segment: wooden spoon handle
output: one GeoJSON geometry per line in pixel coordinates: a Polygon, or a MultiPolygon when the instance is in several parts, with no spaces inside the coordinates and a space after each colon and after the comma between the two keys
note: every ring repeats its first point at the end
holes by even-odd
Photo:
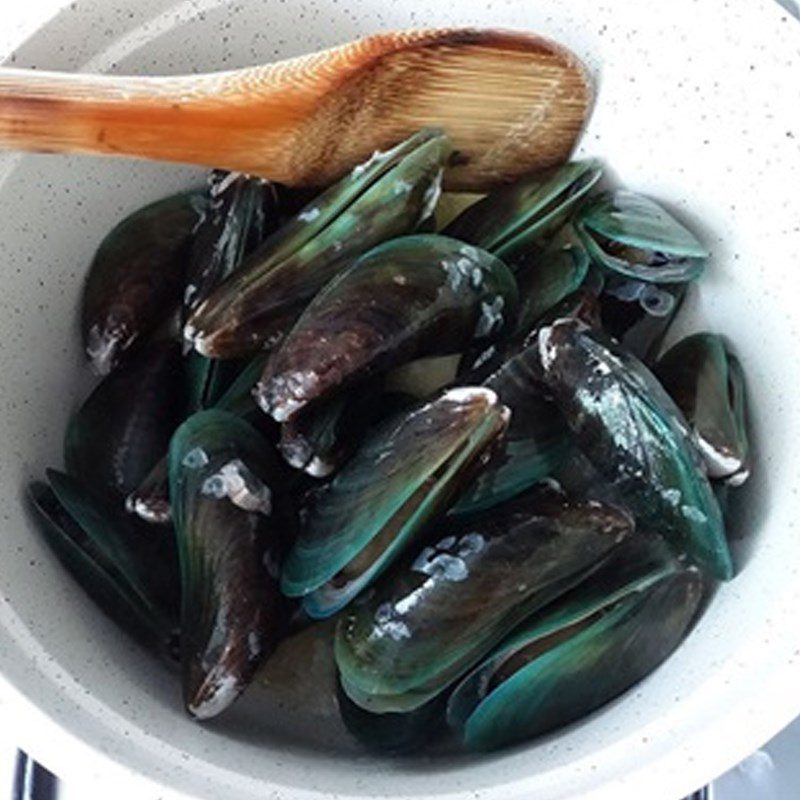
{"type": "Polygon", "coordinates": [[[569,51],[536,35],[509,31],[446,29],[383,33],[295,59],[229,72],[179,77],[90,76],[0,69],[0,148],[133,156],[227,168],[291,184],[329,184],[378,149],[384,150],[423,127],[441,127],[448,133],[460,155],[459,164],[448,171],[448,187],[481,191],[498,182],[507,182],[529,170],[555,165],[568,157],[585,122],[593,98],[589,77],[580,61],[569,51]]]}
{"type": "MultiPolygon", "coordinates": [[[[268,149],[270,135],[278,139],[291,132],[306,110],[307,100],[288,83],[266,79],[267,67],[198,76],[172,77],[127,77],[86,75],[10,69],[0,69],[0,148],[52,153],[74,152],[104,155],[124,155],[190,163],[207,164],[234,169],[242,168],[242,164],[226,163],[226,154],[249,149],[268,149]],[[255,93],[259,102],[254,106],[255,93]]],[[[278,180],[286,176],[268,176],[278,180]]]]}
{"type": "Polygon", "coordinates": [[[273,180],[292,183],[298,178],[293,141],[314,114],[326,93],[347,83],[348,78],[384,55],[446,36],[447,32],[411,31],[374,36],[280,62],[230,71],[173,77],[108,76],[0,68],[0,148],[50,153],[76,153],[131,156],[204,165],[256,173],[273,180]]]}

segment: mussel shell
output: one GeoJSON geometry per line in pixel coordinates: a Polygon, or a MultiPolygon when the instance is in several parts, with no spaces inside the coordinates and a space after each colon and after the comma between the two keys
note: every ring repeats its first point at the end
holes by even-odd
{"type": "Polygon", "coordinates": [[[586,205],[579,215],[577,230],[592,260],[604,268],[641,281],[661,283],[682,283],[698,278],[704,269],[708,251],[687,228],[680,223],[659,204],[645,196],[626,190],[617,190],[603,193],[586,205]]]}
{"type": "MultiPolygon", "coordinates": [[[[712,488],[724,518],[726,525],[730,522],[730,515],[731,485],[729,482],[717,481],[712,482],[712,488]]],[[[730,541],[730,531],[725,531],[729,536],[730,541]]]]}
{"type": "Polygon", "coordinates": [[[180,595],[178,572],[177,550],[173,531],[166,529],[154,530],[132,518],[119,506],[107,503],[107,498],[97,493],[82,480],[56,470],[47,469],[46,477],[60,504],[84,531],[86,535],[84,547],[95,560],[111,564],[151,607],[159,610],[163,617],[173,620],[177,618],[180,595]]]}
{"type": "Polygon", "coordinates": [[[260,200],[257,204],[248,230],[245,251],[249,253],[254,251],[263,244],[267,237],[274,233],[278,228],[296,214],[299,209],[318,194],[317,190],[292,189],[262,178],[258,178],[260,186],[260,200]]]}
{"type": "Polygon", "coordinates": [[[745,425],[745,399],[743,374],[738,360],[732,360],[721,337],[710,333],[698,333],[681,340],[660,358],[654,369],[655,374],[685,416],[691,428],[694,441],[711,478],[729,480],[739,486],[748,476],[748,440],[745,425]]]}
{"type": "Polygon", "coordinates": [[[451,508],[448,514],[455,515],[471,514],[491,508],[514,497],[550,475],[570,452],[563,422],[549,404],[532,402],[531,408],[516,414],[512,413],[512,422],[506,435],[491,452],[485,466],[451,508]]]}
{"type": "Polygon", "coordinates": [[[372,596],[354,605],[340,621],[335,642],[335,653],[344,689],[355,703],[373,711],[407,711],[420,705],[441,691],[483,657],[528,616],[577,584],[596,568],[632,530],[632,519],[621,510],[595,503],[573,504],[551,490],[535,490],[501,507],[463,521],[451,519],[440,524],[435,542],[406,560],[376,586],[372,596]]]}
{"type": "Polygon", "coordinates": [[[188,192],[169,197],[146,206],[120,222],[103,240],[90,266],[83,293],[81,327],[85,349],[94,369],[100,374],[108,374],[133,344],[157,328],[180,305],[184,286],[185,262],[188,257],[191,234],[206,210],[206,198],[202,192],[188,192]]]}
{"type": "Polygon", "coordinates": [[[554,468],[548,479],[554,481],[567,495],[583,500],[592,500],[625,508],[626,504],[620,491],[605,475],[601,474],[594,465],[572,441],[567,452],[554,468]]]}
{"type": "MultiPolygon", "coordinates": [[[[209,175],[209,210],[195,234],[188,264],[184,302],[184,320],[224,280],[240,267],[245,254],[261,244],[266,232],[275,230],[278,225],[278,198],[276,188],[266,181],[236,173],[214,170],[209,175]]],[[[218,360],[208,359],[193,351],[188,358],[192,411],[213,407],[247,362],[240,359],[218,360]]]]}
{"type": "Polygon", "coordinates": [[[157,611],[157,604],[149,595],[146,588],[146,571],[132,549],[132,543],[105,508],[97,502],[79,482],[70,476],[55,470],[47,470],[48,483],[62,514],[68,514],[74,525],[79,527],[83,534],[80,539],[74,535],[73,540],[80,543],[83,550],[97,563],[136,593],[138,602],[155,615],[157,611]]]}
{"type": "Polygon", "coordinates": [[[582,200],[600,178],[602,171],[598,161],[593,160],[572,162],[524,177],[512,184],[498,189],[468,208],[444,229],[444,234],[476,245],[491,252],[510,264],[561,227],[582,200]]]}
{"type": "Polygon", "coordinates": [[[541,250],[530,254],[517,264],[516,274],[519,290],[519,308],[516,321],[515,335],[527,333],[542,316],[565,298],[578,290],[586,277],[589,266],[589,259],[583,247],[566,240],[561,240],[556,244],[545,250],[541,250]]]}
{"type": "Polygon", "coordinates": [[[201,354],[217,358],[242,356],[274,343],[284,332],[287,320],[296,318],[303,306],[346,265],[377,244],[412,231],[421,220],[431,215],[438,197],[442,171],[450,153],[450,143],[444,135],[435,130],[423,130],[388,152],[376,154],[370,162],[359,167],[317,198],[248,257],[237,274],[221,285],[190,317],[185,330],[186,337],[201,354]]]}
{"type": "Polygon", "coordinates": [[[623,586],[597,604],[562,609],[558,603],[538,616],[466,678],[452,693],[448,707],[448,722],[460,732],[468,749],[492,750],[551,731],[577,719],[607,703],[643,679],[674,651],[686,634],[696,614],[703,594],[703,582],[698,570],[656,572],[638,585],[623,586]]]}
{"type": "Polygon", "coordinates": [[[143,645],[169,660],[173,660],[177,619],[164,613],[141,586],[131,583],[120,568],[72,516],[66,510],[48,484],[34,482],[28,488],[28,498],[43,536],[60,561],[81,588],[100,608],[124,630],[143,645]]]}
{"type": "Polygon", "coordinates": [[[482,385],[496,393],[500,400],[511,412],[510,422],[504,435],[490,452],[481,470],[450,510],[451,514],[471,513],[489,508],[515,496],[550,474],[569,450],[568,430],[556,406],[544,397],[538,375],[539,361],[538,344],[533,344],[514,355],[482,381],[482,385]]]}
{"type": "Polygon", "coordinates": [[[171,342],[159,342],[142,349],[125,364],[103,379],[69,422],[65,438],[64,456],[67,470],[99,493],[109,492],[112,497],[123,498],[138,487],[166,451],[172,434],[186,414],[188,402],[183,364],[179,344],[171,342]]]}
{"type": "Polygon", "coordinates": [[[314,498],[298,540],[284,563],[281,588],[290,597],[304,597],[304,608],[313,617],[329,616],[343,607],[383,572],[402,551],[412,545],[427,521],[442,510],[476,465],[481,455],[504,430],[508,413],[498,402],[495,394],[487,389],[465,387],[446,392],[440,398],[384,422],[370,437],[327,487],[314,498]]]}
{"type": "Polygon", "coordinates": [[[475,709],[498,684],[532,659],[513,658],[521,651],[528,650],[535,642],[545,642],[560,631],[568,635],[583,623],[633,593],[645,590],[659,581],[684,569],[661,537],[638,530],[613,550],[603,563],[584,580],[530,617],[457,683],[448,701],[447,714],[448,725],[457,730],[461,730],[475,709]]]}
{"type": "MultiPolygon", "coordinates": [[[[241,262],[248,244],[251,226],[255,224],[258,213],[263,211],[264,182],[238,173],[215,170],[208,175],[208,209],[204,218],[195,231],[186,270],[186,282],[183,300],[185,314],[189,312],[206,299],[213,289],[236,270],[241,262]]],[[[265,220],[259,218],[259,224],[264,224],[265,220]]]]}
{"type": "Polygon", "coordinates": [[[424,234],[399,238],[375,248],[330,283],[316,297],[266,367],[255,396],[264,411],[281,423],[309,403],[318,402],[351,384],[388,371],[392,366],[425,356],[457,352],[474,338],[490,338],[499,334],[508,315],[513,315],[517,294],[514,278],[502,262],[485,252],[446,237],[424,234]]]}
{"type": "Polygon", "coordinates": [[[602,330],[601,310],[598,295],[595,291],[595,287],[590,287],[586,281],[580,289],[568,295],[544,314],[527,332],[523,341],[525,346],[538,342],[539,331],[557,320],[566,319],[576,320],[591,330],[602,330]]]}
{"type": "Polygon", "coordinates": [[[643,364],[611,343],[603,341],[577,321],[561,320],[539,331],[539,341],[543,380],[554,397],[579,446],[602,474],[617,487],[628,506],[641,522],[666,536],[695,562],[720,580],[732,578],[733,566],[725,537],[721,512],[689,439],[689,428],[680,411],[643,364]]]}
{"type": "Polygon", "coordinates": [[[601,315],[603,328],[629,352],[645,363],[653,363],[663,341],[684,300],[688,287],[686,283],[660,284],[630,279],[619,276],[609,276],[600,299],[601,315]]]}
{"type": "Polygon", "coordinates": [[[217,715],[235,700],[274,646],[285,619],[277,581],[281,554],[292,534],[290,516],[284,506],[276,456],[255,429],[239,418],[215,409],[194,414],[178,429],[171,443],[169,457],[170,492],[178,542],[183,594],[181,619],[183,687],[186,706],[192,715],[202,720],[217,715]]]}

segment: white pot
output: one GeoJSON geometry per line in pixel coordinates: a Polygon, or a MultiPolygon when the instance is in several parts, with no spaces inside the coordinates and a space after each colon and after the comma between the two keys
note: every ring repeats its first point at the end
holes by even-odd
{"type": "Polygon", "coordinates": [[[66,417],[85,388],[76,313],[81,278],[100,239],[125,212],[196,179],[197,171],[150,164],[83,158],[7,155],[0,158],[0,440],[4,444],[0,470],[0,674],[0,712],[5,725],[16,725],[19,743],[68,780],[89,781],[121,797],[154,798],[432,798],[455,800],[552,800],[577,797],[675,800],[733,765],[800,713],[800,278],[800,213],[800,26],[772,3],[673,0],[660,3],[620,0],[519,0],[441,3],[386,0],[185,0],[79,0],[49,21],[16,50],[16,65],[94,71],[165,73],[226,68],[293,55],[378,30],[423,25],[472,24],[532,29],[570,45],[598,71],[600,98],[582,149],[605,159],[621,182],[667,201],[706,232],[714,258],[687,315],[690,327],[705,326],[724,333],[736,344],[749,377],[756,449],[754,474],[736,514],[741,574],[723,588],[689,639],[665,665],[628,695],[564,733],[495,756],[444,761],[380,761],[342,749],[292,742],[266,718],[261,725],[203,727],[183,715],[176,684],[97,612],[42,544],[21,504],[23,485],[59,459],[66,417]]]}

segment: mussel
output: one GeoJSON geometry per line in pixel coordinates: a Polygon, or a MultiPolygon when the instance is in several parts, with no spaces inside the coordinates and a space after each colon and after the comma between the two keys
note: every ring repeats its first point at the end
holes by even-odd
{"type": "Polygon", "coordinates": [[[465,210],[443,230],[444,234],[470,243],[487,250],[512,265],[522,256],[547,239],[561,227],[601,177],[602,169],[596,159],[573,162],[525,177],[511,185],[500,188],[465,210]]]}
{"type": "Polygon", "coordinates": [[[540,330],[558,320],[565,319],[570,319],[578,321],[588,328],[594,330],[602,330],[601,310],[599,299],[600,287],[593,285],[590,280],[591,271],[581,287],[568,295],[545,312],[526,333],[523,342],[524,346],[537,342],[540,330]]]}
{"type": "Polygon", "coordinates": [[[577,443],[601,474],[617,487],[626,503],[642,523],[667,536],[695,562],[719,579],[728,580],[733,576],[733,566],[725,537],[720,509],[690,441],[688,424],[679,410],[647,368],[636,359],[574,320],[560,320],[541,330],[538,337],[543,381],[554,398],[577,443]]]}
{"type": "Polygon", "coordinates": [[[65,439],[65,463],[68,472],[79,477],[97,492],[104,492],[121,500],[138,487],[166,451],[173,432],[186,415],[188,403],[186,382],[179,345],[173,342],[158,342],[143,348],[125,364],[103,379],[69,422],[65,439]]]}
{"type": "MultiPolygon", "coordinates": [[[[252,233],[251,228],[268,224],[264,218],[264,189],[269,186],[264,181],[238,173],[215,170],[208,175],[208,208],[205,216],[195,233],[187,264],[183,302],[185,314],[189,313],[207,298],[211,291],[238,268],[249,244],[261,236],[261,232],[252,233]]],[[[272,216],[278,216],[275,208],[272,216]]],[[[271,193],[267,192],[267,197],[272,198],[271,193]]]]}
{"type": "Polygon", "coordinates": [[[572,503],[554,489],[538,488],[503,506],[465,520],[446,521],[437,528],[435,539],[401,564],[379,583],[370,597],[354,605],[340,621],[335,642],[335,654],[344,690],[355,703],[373,712],[406,712],[429,701],[478,661],[528,616],[583,580],[632,532],[632,520],[624,511],[600,503],[572,503]]]}
{"type": "Polygon", "coordinates": [[[416,359],[392,370],[385,376],[358,383],[325,401],[300,412],[282,424],[279,448],[288,464],[316,478],[325,478],[342,466],[358,447],[372,426],[398,412],[410,410],[418,400],[430,399],[449,386],[457,385],[456,372],[460,354],[416,359]]]}
{"type": "Polygon", "coordinates": [[[579,213],[576,229],[594,262],[606,269],[640,281],[660,283],[683,283],[698,278],[703,272],[709,252],[692,233],[660,205],[648,197],[626,190],[617,190],[603,193],[588,203],[579,213]]]}
{"type": "Polygon", "coordinates": [[[175,195],[146,206],[120,222],[103,240],[91,264],[84,288],[81,326],[85,349],[92,365],[99,374],[108,374],[132,345],[155,329],[180,305],[184,285],[185,263],[188,257],[192,232],[205,213],[207,201],[203,193],[196,191],[175,195]]]}
{"type": "Polygon", "coordinates": [[[494,391],[512,413],[507,431],[491,452],[471,485],[465,489],[448,513],[466,514],[485,509],[511,498],[536,483],[552,475],[567,458],[574,458],[574,448],[567,428],[557,406],[548,398],[541,380],[538,341],[538,330],[558,319],[576,319],[593,328],[600,328],[599,307],[596,296],[590,291],[580,289],[566,296],[540,316],[531,315],[526,325],[519,325],[512,335],[474,357],[471,353],[463,359],[464,366],[457,376],[457,382],[482,385],[494,391]]]}
{"type": "Polygon", "coordinates": [[[431,215],[439,194],[442,172],[451,152],[451,144],[440,131],[425,129],[386,153],[379,153],[314,200],[267,240],[257,251],[247,258],[239,271],[216,289],[190,316],[184,331],[186,339],[204,356],[218,358],[238,357],[272,345],[283,335],[307,302],[344,267],[360,255],[381,242],[413,231],[420,221],[431,215]]]}
{"type": "Polygon", "coordinates": [[[193,415],[178,429],[170,445],[169,460],[170,494],[180,557],[182,596],[181,627],[181,658],[186,709],[199,720],[217,715],[235,700],[275,645],[284,622],[278,580],[281,555],[293,535],[290,509],[286,508],[276,454],[251,425],[227,412],[208,410],[193,415]]]}
{"type": "Polygon", "coordinates": [[[565,493],[571,496],[575,496],[587,501],[592,500],[624,508],[626,504],[619,489],[603,475],[575,444],[574,441],[570,441],[567,451],[554,468],[549,478],[557,483],[565,493]]]}
{"type": "Polygon", "coordinates": [[[654,371],[666,390],[684,414],[691,428],[693,441],[701,455],[709,476],[716,479],[724,479],[735,486],[742,485],[749,475],[749,452],[746,424],[745,390],[743,372],[737,359],[728,350],[722,337],[711,333],[698,333],[681,340],[662,356],[654,367],[654,371]]]}
{"type": "Polygon", "coordinates": [[[333,480],[313,498],[302,531],[283,565],[281,588],[289,597],[304,597],[304,609],[313,617],[326,617],[338,611],[370,584],[411,544],[430,519],[441,512],[476,466],[482,454],[497,440],[507,424],[508,413],[489,389],[464,387],[447,391],[438,398],[411,411],[392,417],[375,430],[333,480]]]}
{"type": "Polygon", "coordinates": [[[656,668],[680,644],[696,614],[703,595],[703,581],[699,571],[682,567],[677,561],[659,553],[658,539],[648,539],[638,533],[585,582],[541,611],[462,679],[448,700],[448,721],[470,750],[491,750],[545,733],[580,718],[624,692],[656,668]]]}
{"type": "Polygon", "coordinates": [[[502,262],[484,251],[443,236],[422,234],[400,238],[376,247],[330,283],[315,298],[268,364],[255,392],[258,403],[275,421],[283,422],[305,406],[319,402],[351,384],[386,372],[391,367],[423,356],[456,352],[474,339],[497,337],[515,308],[517,293],[514,278],[502,262]]]}
{"type": "Polygon", "coordinates": [[[546,250],[538,250],[527,255],[518,263],[516,273],[519,290],[519,306],[514,333],[515,336],[527,334],[543,315],[570,295],[578,290],[586,277],[589,267],[589,259],[583,247],[576,243],[570,233],[566,233],[555,240],[546,250]]]}
{"type": "MultiPolygon", "coordinates": [[[[215,170],[210,173],[208,183],[208,211],[196,229],[186,271],[186,282],[183,299],[183,320],[224,280],[238,270],[245,255],[262,243],[264,232],[278,228],[279,202],[276,190],[269,182],[236,173],[215,170]]],[[[247,362],[241,359],[211,360],[194,351],[189,354],[188,361],[192,410],[198,410],[213,407],[247,362]]]]}
{"type": "Polygon", "coordinates": [[[167,660],[173,659],[178,621],[178,576],[172,536],[148,541],[125,515],[108,507],[85,485],[66,474],[50,469],[47,474],[49,484],[32,483],[27,492],[45,539],[82,588],[110,617],[135,638],[167,660]]]}

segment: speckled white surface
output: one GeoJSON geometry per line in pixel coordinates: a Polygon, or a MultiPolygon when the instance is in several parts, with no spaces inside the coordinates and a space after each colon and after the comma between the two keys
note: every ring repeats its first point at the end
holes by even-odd
{"type": "Polygon", "coordinates": [[[67,780],[109,781],[118,797],[291,798],[377,796],[499,799],[634,798],[674,800],[741,760],[800,711],[800,424],[798,339],[800,335],[800,219],[796,204],[800,177],[800,25],[771,3],[675,0],[659,4],[630,0],[494,0],[441,4],[393,0],[239,0],[139,0],[77,0],[17,48],[9,59],[19,66],[161,74],[227,68],[292,55],[380,29],[432,24],[474,24],[531,28],[571,45],[599,72],[600,100],[582,149],[607,160],[620,180],[669,202],[705,230],[714,251],[713,265],[689,311],[695,323],[721,330],[735,342],[750,376],[757,442],[756,473],[737,515],[747,567],[718,597],[690,639],[666,665],[625,699],[557,737],[487,759],[390,764],[255,732],[251,724],[231,738],[183,718],[175,687],[84,600],[34,536],[19,501],[22,484],[58,458],[63,424],[79,393],[75,303],[82,273],[97,242],[121,214],[195,178],[193,170],[81,158],[0,156],[0,251],[4,283],[0,296],[0,528],[0,714],[20,725],[20,743],[67,780]]]}

